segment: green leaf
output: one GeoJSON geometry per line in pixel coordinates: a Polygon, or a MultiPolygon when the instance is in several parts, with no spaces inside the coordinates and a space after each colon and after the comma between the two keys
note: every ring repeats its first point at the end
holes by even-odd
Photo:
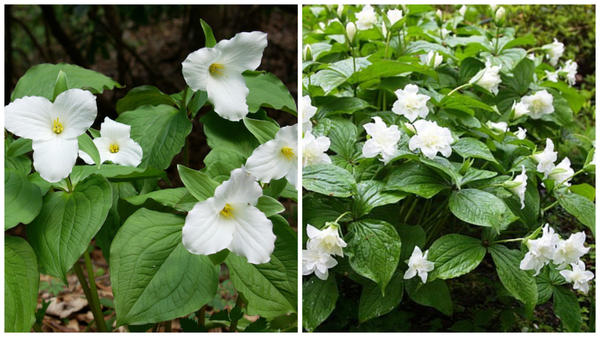
{"type": "Polygon", "coordinates": [[[303,282],[303,292],[302,304],[303,312],[302,316],[303,320],[303,328],[311,332],[330,316],[335,308],[335,305],[338,298],[338,291],[336,281],[334,276],[331,272],[328,279],[324,281],[313,276],[307,281],[303,282]]]}
{"type": "Polygon", "coordinates": [[[569,190],[584,197],[593,202],[595,198],[596,191],[594,187],[586,183],[581,183],[583,184],[570,185],[569,190]]]}
{"type": "Polygon", "coordinates": [[[139,144],[143,150],[143,157],[140,167],[154,167],[160,169],[165,169],[169,167],[174,156],[179,153],[185,144],[185,140],[192,130],[192,124],[184,113],[169,105],[148,106],[146,105],[133,110],[122,113],[117,119],[117,121],[131,126],[131,138],[139,144]]]}
{"type": "Polygon", "coordinates": [[[485,255],[486,251],[480,240],[460,234],[449,234],[441,237],[434,242],[429,249],[428,260],[435,263],[435,268],[430,275],[430,281],[436,278],[447,279],[458,277],[467,273],[475,269],[480,263],[485,255]]]}
{"type": "Polygon", "coordinates": [[[494,157],[487,146],[482,142],[473,138],[465,137],[460,139],[452,145],[453,150],[457,152],[461,157],[466,158],[478,158],[497,163],[496,159],[494,157]]]}
{"type": "Polygon", "coordinates": [[[67,90],[68,90],[69,86],[68,85],[68,81],[66,73],[64,71],[60,70],[58,73],[55,83],[52,100],[53,102],[59,94],[67,90]]]}
{"type": "Polygon", "coordinates": [[[464,189],[457,191],[453,191],[449,200],[449,208],[454,215],[461,220],[471,224],[487,227],[491,227],[499,231],[508,225],[515,218],[501,199],[490,193],[476,189],[464,189]]]}
{"type": "Polygon", "coordinates": [[[213,110],[201,117],[200,121],[203,125],[203,130],[210,148],[215,149],[219,148],[220,150],[238,153],[246,158],[250,156],[254,150],[259,144],[255,137],[247,129],[242,122],[232,122],[219,117],[213,110]]]}
{"type": "Polygon", "coordinates": [[[206,173],[188,168],[182,165],[176,165],[181,179],[187,189],[197,200],[201,201],[209,198],[214,195],[214,191],[219,184],[210,178],[206,173]]]}
{"type": "Polygon", "coordinates": [[[202,107],[207,103],[208,99],[207,92],[205,91],[199,90],[195,92],[194,93],[190,101],[187,106],[187,110],[190,115],[191,115],[191,119],[194,119],[197,114],[202,107]]]}
{"type": "Polygon", "coordinates": [[[388,313],[394,309],[401,302],[404,290],[403,274],[397,271],[389,284],[385,296],[382,295],[380,290],[376,284],[370,282],[363,285],[359,303],[358,317],[360,323],[367,321],[373,318],[379,317],[388,313]]]}
{"type": "Polygon", "coordinates": [[[585,97],[579,93],[577,89],[571,87],[567,84],[563,82],[557,82],[545,81],[539,84],[542,85],[540,86],[558,89],[561,93],[563,97],[567,100],[568,104],[574,113],[578,113],[583,105],[586,101],[585,97]]]}
{"type": "Polygon", "coordinates": [[[27,237],[37,255],[41,272],[60,278],[66,283],[67,279],[66,274],[87,248],[91,240],[100,229],[104,222],[112,205],[112,196],[111,187],[106,179],[98,175],[91,175],[76,186],[73,192],[51,191],[45,196],[42,210],[35,220],[27,226],[27,237]]]}
{"type": "Polygon", "coordinates": [[[285,207],[281,203],[275,199],[271,197],[266,195],[262,195],[258,200],[256,207],[268,217],[270,217],[281,212],[285,211],[285,207]]]}
{"type": "Polygon", "coordinates": [[[378,181],[371,180],[361,182],[356,185],[356,191],[352,208],[353,209],[353,213],[357,218],[370,212],[373,208],[389,204],[395,203],[405,198],[406,194],[402,192],[384,191],[385,184],[378,181]]]}
{"type": "Polygon", "coordinates": [[[6,151],[6,157],[17,157],[32,151],[32,140],[24,138],[18,138],[10,143],[7,148],[6,151]]]}
{"type": "Polygon", "coordinates": [[[453,306],[449,291],[445,281],[439,279],[423,284],[417,276],[405,282],[405,288],[410,298],[416,303],[434,308],[447,316],[451,316],[453,312],[453,306]]]}
{"type": "Polygon", "coordinates": [[[26,174],[9,169],[5,171],[5,181],[4,192],[5,196],[4,203],[4,216],[5,222],[4,224],[5,230],[15,227],[20,223],[29,224],[39,213],[42,207],[42,195],[39,187],[28,180],[26,174]]]}
{"type": "Polygon", "coordinates": [[[246,162],[247,157],[237,152],[231,150],[225,147],[217,147],[212,149],[204,159],[204,162],[206,166],[206,173],[214,179],[218,181],[222,181],[228,179],[231,171],[242,166],[246,162]]]}
{"type": "Polygon", "coordinates": [[[517,93],[521,95],[527,93],[530,83],[532,82],[535,68],[534,62],[527,58],[523,58],[515,67],[512,72],[513,76],[512,77],[506,76],[502,76],[502,83],[513,89],[517,93]]]}
{"type": "Polygon", "coordinates": [[[325,96],[313,97],[313,104],[319,108],[319,113],[324,116],[329,116],[337,114],[352,114],[355,112],[373,108],[375,108],[367,102],[362,99],[355,97],[347,97],[325,96]]]}
{"type": "Polygon", "coordinates": [[[274,138],[280,127],[275,122],[266,120],[253,119],[245,117],[243,120],[243,122],[247,129],[255,136],[258,141],[262,144],[274,138]]]}
{"type": "Polygon", "coordinates": [[[181,238],[184,220],[181,216],[153,211],[142,208],[130,216],[119,230],[112,243],[110,253],[110,273],[114,296],[115,309],[117,316],[117,325],[155,323],[173,319],[194,312],[213,299],[217,291],[219,268],[213,265],[208,256],[190,254],[184,247],[181,238]]]}
{"type": "Polygon", "coordinates": [[[462,60],[460,65],[459,76],[459,82],[462,83],[468,82],[474,76],[482,69],[485,67],[484,63],[473,57],[469,57],[462,60]]]}
{"type": "Polygon", "coordinates": [[[555,315],[560,319],[563,326],[568,332],[577,332],[581,331],[582,319],[580,306],[576,295],[569,289],[562,287],[552,287],[553,299],[553,307],[555,315]]]}
{"type": "Polygon", "coordinates": [[[418,225],[410,225],[402,224],[397,226],[397,230],[400,236],[402,244],[401,250],[400,261],[406,261],[411,255],[413,251],[415,246],[423,247],[426,242],[426,234],[422,227],[418,225]]]}
{"type": "Polygon", "coordinates": [[[39,273],[35,253],[28,243],[23,239],[19,237],[9,236],[5,236],[4,289],[4,306],[5,310],[4,317],[5,332],[29,332],[36,319],[35,314],[37,303],[39,280],[39,273]]]}
{"type": "Polygon", "coordinates": [[[271,217],[273,221],[273,229],[276,236],[275,249],[269,262],[265,264],[256,265],[248,263],[245,258],[230,253],[225,262],[230,272],[230,278],[236,290],[241,293],[248,302],[246,313],[250,315],[259,315],[267,319],[269,319],[297,311],[297,235],[280,216],[271,217]]]}
{"type": "Polygon", "coordinates": [[[398,264],[401,251],[401,244],[400,237],[394,227],[390,224],[384,221],[372,219],[367,219],[349,224],[349,238],[346,250],[348,254],[350,265],[354,271],[378,284],[382,294],[385,295],[385,290],[387,285],[395,271],[398,264]]]}
{"type": "Polygon", "coordinates": [[[45,63],[33,66],[19,79],[11,96],[11,101],[26,96],[41,96],[49,99],[53,99],[54,91],[54,86],[50,83],[55,83],[57,79],[59,72],[62,71],[67,75],[68,81],[69,89],[78,88],[88,90],[95,94],[100,94],[106,89],[111,90],[116,87],[121,88],[122,86],[103,74],[74,65],[68,64],[49,64],[45,63]]]}
{"type": "Polygon", "coordinates": [[[523,256],[521,252],[517,250],[511,250],[504,246],[496,244],[488,248],[496,267],[497,272],[500,280],[503,285],[509,292],[513,296],[518,300],[525,304],[526,311],[531,313],[536,305],[538,293],[535,278],[525,271],[520,269],[520,262],[523,256]]]}
{"type": "MultiPolygon", "coordinates": [[[[327,197],[321,194],[309,193],[303,193],[303,221],[316,227],[321,228],[325,222],[335,220],[343,213],[350,208],[350,198],[337,198],[327,197]]],[[[342,218],[342,220],[351,218],[347,215],[342,218]]]]}
{"type": "Polygon", "coordinates": [[[164,171],[153,168],[132,167],[113,164],[104,164],[101,166],[75,166],[70,174],[70,178],[74,186],[77,185],[79,182],[93,174],[97,174],[114,181],[128,181],[136,179],[157,178],[161,177],[166,179],[166,174],[164,171]]]}
{"type": "Polygon", "coordinates": [[[428,199],[434,196],[440,192],[451,187],[448,183],[433,170],[419,162],[410,161],[400,165],[396,170],[395,168],[387,179],[386,189],[398,190],[403,192],[412,193],[428,199]]]}
{"type": "Polygon", "coordinates": [[[166,105],[175,106],[175,100],[168,95],[162,92],[156,87],[148,85],[142,85],[129,90],[125,96],[117,101],[116,106],[116,110],[118,114],[128,111],[135,110],[145,105],[157,106],[158,105],[166,105]]]}
{"type": "Polygon", "coordinates": [[[210,26],[207,22],[200,18],[200,22],[204,33],[205,39],[205,47],[211,48],[215,46],[216,44],[216,40],[214,36],[213,32],[210,26]]]}
{"type": "Polygon", "coordinates": [[[92,139],[87,133],[82,133],[78,138],[78,146],[80,150],[88,154],[97,165],[100,167],[101,161],[100,155],[97,148],[92,139]]]}
{"type": "Polygon", "coordinates": [[[364,69],[355,74],[350,77],[350,82],[353,83],[363,82],[381,78],[382,77],[388,77],[395,76],[400,74],[416,72],[417,73],[424,74],[431,77],[437,77],[437,73],[429,67],[415,63],[408,63],[392,60],[378,60],[364,69]]]}
{"type": "Polygon", "coordinates": [[[358,133],[357,126],[349,120],[340,118],[330,119],[331,123],[331,127],[327,136],[328,136],[331,142],[330,150],[340,155],[345,161],[350,162],[354,159],[357,153],[356,150],[355,145],[358,133]]]}
{"type": "Polygon", "coordinates": [[[579,221],[590,229],[595,236],[595,204],[588,199],[578,194],[574,193],[556,193],[556,196],[559,201],[559,203],[567,212],[576,217],[579,221]]]}
{"type": "Polygon", "coordinates": [[[186,188],[182,187],[178,188],[164,189],[125,198],[126,201],[134,205],[143,205],[149,198],[162,204],[173,208],[179,211],[186,212],[192,209],[193,207],[198,201],[194,196],[190,194],[186,188]]]}
{"type": "Polygon", "coordinates": [[[309,165],[303,169],[303,175],[302,184],[305,189],[330,196],[343,197],[349,197],[352,193],[353,188],[355,185],[354,177],[347,171],[337,166],[328,164],[309,165]]]}
{"type": "Polygon", "coordinates": [[[244,76],[249,93],[246,99],[249,112],[256,112],[261,107],[266,107],[278,110],[282,110],[296,115],[296,104],[292,96],[286,86],[281,81],[281,80],[271,73],[244,73],[244,76]]]}

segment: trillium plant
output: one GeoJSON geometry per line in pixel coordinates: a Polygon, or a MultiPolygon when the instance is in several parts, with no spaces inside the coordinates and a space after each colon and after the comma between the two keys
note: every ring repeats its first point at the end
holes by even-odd
{"type": "Polygon", "coordinates": [[[594,129],[583,126],[576,117],[593,109],[588,94],[577,89],[577,63],[564,57],[565,46],[559,41],[538,41],[534,36],[520,34],[507,24],[508,8],[485,6],[458,6],[450,12],[427,5],[385,6],[311,6],[303,7],[303,229],[303,328],[308,331],[379,330],[534,331],[555,315],[558,329],[569,331],[594,330],[594,321],[586,313],[594,308],[594,261],[595,198],[594,129]]]}
{"type": "Polygon", "coordinates": [[[297,306],[297,235],[288,221],[295,223],[299,153],[296,125],[282,127],[267,115],[267,108],[296,116],[296,102],[286,87],[275,75],[259,70],[265,48],[269,48],[266,32],[242,32],[217,43],[209,26],[202,20],[207,46],[192,53],[182,62],[182,75],[187,85],[183,91],[169,95],[150,85],[130,89],[116,104],[115,118],[99,118],[96,95],[122,86],[100,73],[69,64],[41,64],[29,69],[17,84],[5,109],[5,273],[5,331],[38,331],[47,305],[38,306],[40,273],[49,275],[67,284],[69,274],[75,273],[95,317],[89,328],[98,331],[126,329],[143,332],[159,325],[168,331],[174,318],[188,331],[226,330],[231,331],[295,331],[297,306]],[[98,246],[109,266],[112,297],[99,298],[90,254],[98,246]],[[199,167],[189,167],[198,150],[191,147],[188,138],[192,131],[204,133],[210,150],[199,167]],[[15,232],[17,225],[25,230],[15,232]]]}

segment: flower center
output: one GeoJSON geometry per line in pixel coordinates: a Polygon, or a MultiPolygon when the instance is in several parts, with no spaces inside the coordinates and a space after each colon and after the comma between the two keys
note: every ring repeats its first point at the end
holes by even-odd
{"type": "Polygon", "coordinates": [[[415,110],[419,108],[420,108],[420,100],[415,96],[410,96],[405,98],[405,105],[408,110],[415,110]]]}
{"type": "Polygon", "coordinates": [[[111,153],[115,153],[119,152],[120,149],[118,144],[115,143],[110,145],[109,150],[111,153]]]}
{"type": "Polygon", "coordinates": [[[64,128],[63,124],[60,122],[58,117],[57,116],[56,120],[53,120],[52,127],[52,131],[56,134],[60,134],[63,132],[64,128]]]}
{"type": "Polygon", "coordinates": [[[214,63],[209,66],[209,73],[214,76],[219,76],[223,74],[224,64],[214,63]]]}
{"type": "Polygon", "coordinates": [[[292,148],[288,147],[282,147],[281,150],[282,155],[286,158],[286,159],[291,160],[295,157],[295,154],[292,148]]]}
{"type": "Polygon", "coordinates": [[[226,203],[222,210],[220,211],[220,215],[226,218],[230,218],[233,217],[233,208],[230,204],[226,203]]]}

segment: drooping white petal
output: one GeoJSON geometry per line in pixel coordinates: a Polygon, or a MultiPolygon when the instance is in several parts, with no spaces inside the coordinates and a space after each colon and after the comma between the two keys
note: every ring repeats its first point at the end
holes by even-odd
{"type": "Polygon", "coordinates": [[[53,139],[44,141],[35,140],[32,142],[33,154],[33,165],[35,169],[40,175],[44,179],[49,182],[57,182],[65,178],[70,174],[78,156],[78,144],[77,139],[66,139],[57,137],[53,139]]]}
{"type": "Polygon", "coordinates": [[[31,96],[17,99],[5,107],[5,128],[12,133],[20,137],[31,139],[46,140],[54,138],[55,134],[52,131],[52,103],[47,99],[43,97],[31,96]]]}
{"type": "Polygon", "coordinates": [[[233,170],[230,174],[230,178],[217,187],[214,194],[215,198],[224,200],[228,203],[256,205],[258,199],[262,194],[262,190],[260,186],[256,181],[254,177],[241,168],[233,170]]]}
{"type": "Polygon", "coordinates": [[[248,263],[259,264],[268,262],[273,251],[276,237],[273,233],[272,222],[259,210],[252,206],[243,207],[238,205],[235,209],[235,214],[234,219],[235,229],[233,233],[233,239],[229,245],[229,249],[236,254],[247,257],[248,263]]]}
{"type": "Polygon", "coordinates": [[[97,113],[96,96],[87,90],[77,89],[70,89],[63,92],[57,96],[52,106],[53,114],[53,118],[58,118],[63,125],[64,129],[60,136],[67,138],[76,138],[85,132],[93,123],[96,117],[97,113]]]}
{"type": "Polygon", "coordinates": [[[224,202],[218,199],[213,197],[200,202],[196,204],[186,217],[185,224],[182,230],[182,240],[183,244],[187,250],[194,254],[205,255],[213,254],[223,249],[228,248],[232,240],[235,226],[234,222],[219,215],[219,213],[224,206],[224,202]]]}
{"type": "Polygon", "coordinates": [[[220,116],[231,121],[238,121],[245,117],[248,112],[248,107],[246,102],[246,98],[249,92],[244,79],[241,73],[225,69],[222,74],[212,76],[208,76],[206,89],[208,98],[213,104],[215,112],[220,116]]]}
{"type": "Polygon", "coordinates": [[[221,52],[220,60],[227,70],[229,68],[240,73],[246,70],[255,70],[260,65],[263,54],[263,52],[267,45],[267,34],[263,32],[255,31],[251,32],[242,32],[237,34],[232,38],[228,40],[222,40],[218,42],[215,48],[221,52]]]}
{"type": "Polygon", "coordinates": [[[182,71],[185,81],[190,88],[195,91],[200,90],[206,91],[209,74],[209,66],[214,63],[220,55],[220,52],[214,48],[202,48],[188,55],[182,64],[182,71]]]}

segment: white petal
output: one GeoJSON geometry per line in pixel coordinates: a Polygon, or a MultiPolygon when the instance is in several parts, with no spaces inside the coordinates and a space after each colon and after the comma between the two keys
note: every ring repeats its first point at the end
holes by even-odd
{"type": "Polygon", "coordinates": [[[205,255],[213,254],[228,247],[232,240],[234,225],[233,221],[222,219],[219,213],[222,208],[215,198],[210,198],[196,204],[186,217],[184,226],[182,230],[182,240],[183,244],[187,250],[194,254],[205,255]]]}
{"type": "Polygon", "coordinates": [[[263,144],[256,148],[246,162],[246,170],[249,172],[262,182],[279,179],[285,176],[290,172],[297,171],[297,160],[287,160],[281,153],[282,147],[289,144],[283,144],[276,139],[274,139],[263,144]]]}
{"type": "Polygon", "coordinates": [[[80,89],[70,89],[63,92],[57,96],[53,104],[53,112],[55,117],[58,117],[60,122],[63,123],[64,130],[61,136],[68,138],[76,138],[87,130],[93,123],[96,117],[97,113],[96,97],[91,92],[80,89]]]}
{"type": "Polygon", "coordinates": [[[229,249],[236,254],[246,257],[249,263],[258,264],[269,262],[272,251],[273,253],[276,236],[273,234],[272,223],[260,210],[252,206],[246,207],[239,207],[235,209],[235,214],[234,218],[235,228],[233,235],[233,239],[229,245],[229,249]]]}
{"type": "Polygon", "coordinates": [[[424,284],[425,282],[426,284],[427,280],[428,273],[424,271],[419,271],[418,274],[424,284]]]}
{"type": "Polygon", "coordinates": [[[49,182],[57,182],[65,178],[70,174],[78,155],[78,144],[77,139],[71,139],[55,138],[47,141],[38,141],[34,140],[32,144],[33,152],[33,165],[36,171],[39,172],[42,178],[49,182]]]}
{"type": "Polygon", "coordinates": [[[320,270],[315,270],[315,274],[319,279],[324,280],[324,281],[328,279],[328,270],[323,271],[325,272],[318,271],[320,270]]]}
{"type": "Polygon", "coordinates": [[[405,279],[410,279],[414,277],[417,273],[416,269],[412,268],[408,268],[403,277],[405,279]]]}
{"type": "Polygon", "coordinates": [[[220,54],[220,52],[214,48],[202,48],[188,55],[182,64],[182,71],[185,81],[190,88],[195,91],[200,90],[207,90],[207,83],[209,76],[209,66],[216,61],[220,54]]]}
{"type": "Polygon", "coordinates": [[[307,236],[311,239],[316,237],[320,234],[320,230],[313,226],[309,224],[307,224],[306,229],[307,236]]]}
{"type": "Polygon", "coordinates": [[[213,103],[215,112],[223,118],[233,121],[238,121],[247,115],[248,111],[246,100],[249,90],[241,73],[236,73],[235,71],[226,69],[222,74],[214,76],[208,76],[206,89],[209,100],[213,103]]]}
{"type": "Polygon", "coordinates": [[[140,145],[131,139],[127,138],[118,142],[119,150],[117,153],[111,153],[110,159],[113,163],[125,166],[129,166],[136,167],[141,163],[143,155],[143,151],[140,145]]]}
{"type": "Polygon", "coordinates": [[[216,188],[215,193],[215,197],[231,204],[246,204],[255,205],[258,199],[262,194],[262,190],[260,186],[256,181],[255,178],[242,169],[239,168],[232,171],[229,179],[216,188]]]}
{"type": "Polygon", "coordinates": [[[381,150],[378,144],[372,139],[368,139],[363,146],[362,151],[363,156],[367,158],[372,158],[378,155],[381,151],[381,150]]]}
{"type": "Polygon", "coordinates": [[[253,32],[242,32],[235,35],[232,39],[219,41],[215,47],[217,49],[221,51],[221,59],[226,68],[230,68],[241,73],[246,70],[255,70],[260,65],[264,49],[267,45],[267,34],[263,32],[255,31],[253,32]]]}
{"type": "Polygon", "coordinates": [[[104,121],[101,125],[100,133],[101,137],[116,140],[122,138],[130,138],[130,134],[131,126],[123,123],[117,122],[113,120],[108,117],[106,117],[104,121]]]}
{"type": "Polygon", "coordinates": [[[12,133],[20,137],[39,140],[46,140],[54,138],[55,134],[52,131],[52,103],[44,97],[28,96],[16,100],[5,107],[5,128],[12,133]]]}

